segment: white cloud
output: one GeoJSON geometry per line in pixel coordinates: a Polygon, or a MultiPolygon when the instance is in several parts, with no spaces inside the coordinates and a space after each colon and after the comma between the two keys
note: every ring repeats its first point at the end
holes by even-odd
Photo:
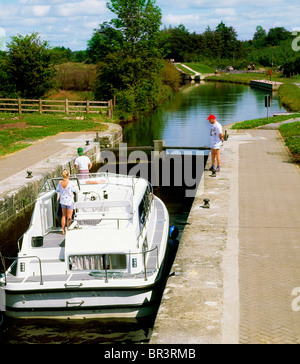
{"type": "Polygon", "coordinates": [[[65,16],[69,17],[79,15],[94,15],[98,14],[100,15],[106,12],[107,12],[106,4],[105,1],[93,0],[82,0],[84,1],[65,3],[54,7],[53,11],[59,16],[65,16]]]}
{"type": "MultiPolygon", "coordinates": [[[[106,7],[107,0],[0,0],[0,27],[5,28],[8,42],[10,36],[18,34],[29,34],[36,31],[41,34],[44,40],[49,41],[51,46],[62,46],[69,47],[74,50],[86,48],[87,42],[91,37],[95,28],[104,21],[108,21],[115,17],[106,7]]],[[[163,16],[163,26],[177,26],[182,23],[190,32],[203,33],[208,25],[213,29],[222,21],[228,26],[232,26],[236,31],[240,39],[251,39],[258,24],[267,30],[272,27],[281,26],[289,30],[300,26],[299,16],[300,10],[299,0],[254,0],[250,1],[240,0],[171,0],[157,0],[156,5],[161,8],[163,16]]]]}
{"type": "Polygon", "coordinates": [[[214,14],[218,16],[222,16],[226,17],[230,16],[229,17],[237,15],[236,14],[236,13],[235,9],[231,8],[218,8],[214,10],[214,14]]]}
{"type": "Polygon", "coordinates": [[[33,15],[36,16],[40,17],[47,16],[47,14],[48,14],[50,10],[50,6],[44,5],[40,5],[42,6],[33,6],[32,9],[33,15]]]}
{"type": "Polygon", "coordinates": [[[174,26],[176,26],[180,24],[186,24],[190,25],[193,24],[197,24],[200,20],[200,16],[196,14],[192,15],[178,15],[168,14],[168,15],[164,17],[164,21],[168,24],[174,26]]]}

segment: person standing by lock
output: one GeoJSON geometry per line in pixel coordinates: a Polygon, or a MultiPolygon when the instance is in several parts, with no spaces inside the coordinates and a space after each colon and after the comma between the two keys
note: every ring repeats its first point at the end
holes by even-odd
{"type": "Polygon", "coordinates": [[[78,150],[78,156],[76,159],[74,164],[75,168],[79,168],[78,169],[79,178],[88,178],[89,176],[89,172],[92,167],[92,162],[91,162],[89,157],[82,155],[84,154],[83,149],[84,148],[79,147],[78,150]]]}
{"type": "Polygon", "coordinates": [[[221,163],[220,150],[224,140],[222,129],[222,125],[217,121],[215,116],[213,115],[209,115],[208,119],[211,125],[210,134],[210,141],[211,153],[212,165],[210,169],[208,170],[213,171],[220,172],[221,163]]]}

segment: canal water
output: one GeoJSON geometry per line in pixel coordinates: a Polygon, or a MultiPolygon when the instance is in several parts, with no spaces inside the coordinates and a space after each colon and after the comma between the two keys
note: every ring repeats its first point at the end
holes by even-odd
{"type": "MultiPolygon", "coordinates": [[[[178,95],[148,118],[139,123],[126,126],[124,130],[124,140],[129,146],[144,145],[153,145],[153,140],[165,140],[167,146],[200,146],[209,145],[209,133],[210,125],[206,118],[211,114],[215,115],[218,121],[224,126],[236,122],[258,118],[267,117],[267,109],[265,107],[265,97],[268,93],[265,91],[244,85],[225,83],[202,82],[186,86],[178,95]]],[[[285,109],[280,106],[277,92],[273,92],[272,95],[271,107],[268,111],[270,117],[277,113],[285,112],[285,109]]]]}
{"type": "MultiPolygon", "coordinates": [[[[258,118],[267,116],[264,100],[266,92],[258,89],[254,89],[244,85],[217,83],[204,83],[198,84],[192,84],[185,86],[181,93],[158,110],[152,115],[139,123],[129,124],[124,127],[124,142],[131,146],[153,146],[153,140],[165,140],[167,146],[182,147],[196,147],[209,145],[209,123],[206,118],[213,113],[226,130],[226,125],[234,122],[258,118]]],[[[155,316],[143,322],[127,321],[96,321],[68,322],[63,323],[43,321],[39,322],[33,321],[23,322],[5,319],[0,328],[0,344],[33,343],[82,343],[103,344],[122,343],[127,344],[148,343],[150,339],[155,316]]],[[[155,187],[155,194],[161,197],[166,204],[170,214],[170,224],[178,226],[180,237],[186,222],[194,198],[187,198],[184,188],[164,187],[155,187]]],[[[273,92],[271,106],[268,116],[285,111],[279,104],[277,94],[273,92]]],[[[203,161],[207,156],[208,152],[196,152],[205,154],[203,161]]]]}

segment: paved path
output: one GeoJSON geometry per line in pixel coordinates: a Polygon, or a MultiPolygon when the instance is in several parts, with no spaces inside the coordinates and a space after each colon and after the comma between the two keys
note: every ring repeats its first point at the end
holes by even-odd
{"type": "Polygon", "coordinates": [[[299,168],[293,164],[279,135],[276,131],[255,130],[250,132],[252,136],[265,138],[254,142],[241,145],[239,151],[239,272],[240,306],[239,341],[243,343],[300,343],[300,312],[295,312],[292,308],[292,302],[296,297],[292,295],[292,291],[300,285],[300,179],[299,168]]]}
{"type": "Polygon", "coordinates": [[[151,342],[155,344],[226,343],[300,343],[300,170],[298,165],[293,162],[277,130],[229,130],[229,139],[221,150],[222,160],[222,167],[216,178],[211,178],[210,172],[205,172],[204,181],[204,190],[197,195],[180,243],[176,259],[172,268],[177,274],[169,279],[159,312],[157,317],[151,342]],[[201,208],[203,198],[210,198],[211,208],[207,210],[201,208]]]}
{"type": "Polygon", "coordinates": [[[55,136],[50,136],[33,143],[32,145],[22,150],[4,157],[0,158],[0,181],[4,180],[9,177],[23,170],[29,169],[29,168],[43,160],[53,157],[57,153],[62,152],[70,148],[73,148],[74,157],[77,155],[77,148],[85,145],[86,140],[92,141],[96,133],[86,132],[88,133],[78,132],[72,133],[61,133],[55,136]]]}

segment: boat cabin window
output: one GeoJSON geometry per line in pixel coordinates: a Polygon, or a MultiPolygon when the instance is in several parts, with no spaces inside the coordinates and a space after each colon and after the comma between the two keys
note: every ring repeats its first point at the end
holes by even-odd
{"type": "Polygon", "coordinates": [[[100,255],[75,255],[69,257],[69,269],[73,271],[106,270],[122,270],[126,269],[126,254],[102,254],[100,255]]]}

